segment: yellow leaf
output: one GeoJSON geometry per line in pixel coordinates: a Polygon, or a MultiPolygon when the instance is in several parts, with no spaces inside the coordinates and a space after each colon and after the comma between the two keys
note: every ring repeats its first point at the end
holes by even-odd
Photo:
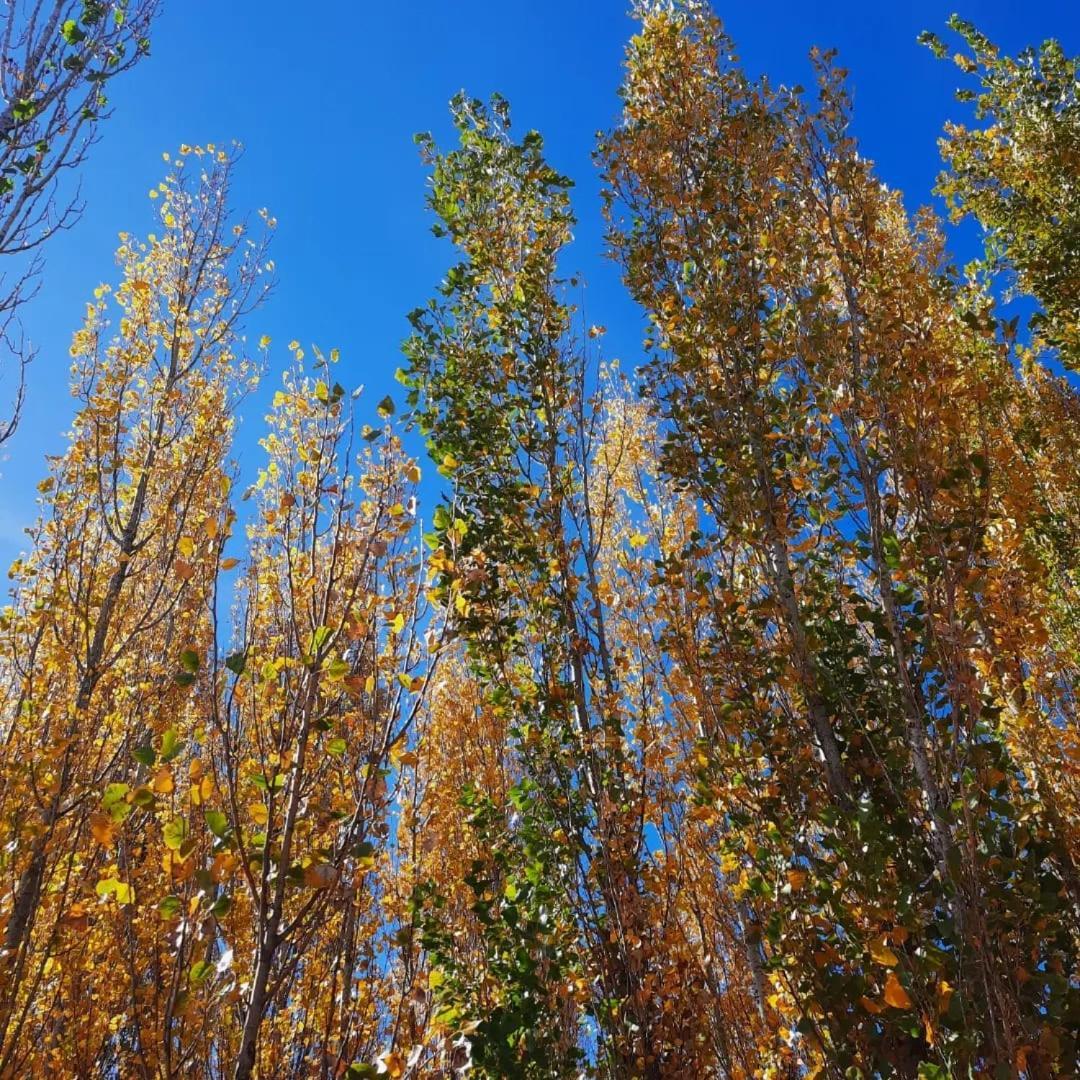
{"type": "Polygon", "coordinates": [[[937,990],[937,1008],[939,1015],[947,1012],[955,989],[946,980],[941,980],[938,985],[937,990]]]}
{"type": "Polygon", "coordinates": [[[259,825],[265,825],[268,821],[268,814],[266,806],[260,802],[254,802],[248,805],[249,813],[253,821],[259,825]]]}
{"type": "Polygon", "coordinates": [[[459,467],[460,463],[458,459],[451,453],[448,453],[443,456],[442,467],[448,470],[453,470],[459,467]]]}
{"type": "Polygon", "coordinates": [[[394,1080],[403,1076],[406,1068],[406,1059],[400,1054],[395,1051],[390,1051],[380,1056],[379,1061],[386,1073],[394,1080]]]}
{"type": "Polygon", "coordinates": [[[410,483],[419,483],[421,478],[421,470],[417,464],[411,463],[406,470],[406,476],[410,483]]]}
{"type": "Polygon", "coordinates": [[[167,767],[162,767],[157,772],[152,783],[152,790],[158,794],[168,794],[173,792],[174,788],[174,783],[171,770],[167,767]]]}
{"type": "Polygon", "coordinates": [[[399,612],[395,616],[390,626],[391,632],[395,634],[400,634],[403,632],[405,625],[404,615],[399,612]]]}
{"type": "Polygon", "coordinates": [[[886,936],[882,934],[872,939],[869,943],[869,950],[874,961],[886,967],[895,967],[899,961],[897,954],[889,948],[886,942],[886,936]]]}
{"type": "Polygon", "coordinates": [[[207,774],[201,778],[198,783],[194,784],[190,791],[190,798],[192,805],[198,806],[204,804],[212,797],[214,789],[213,778],[207,774]]]}
{"type": "Polygon", "coordinates": [[[629,539],[629,543],[634,550],[638,550],[646,545],[648,541],[648,537],[644,534],[636,531],[629,539]]]}
{"type": "Polygon", "coordinates": [[[195,547],[194,542],[191,537],[185,536],[178,541],[177,548],[180,554],[186,559],[191,558],[194,553],[195,547]]]}
{"type": "Polygon", "coordinates": [[[898,1009],[911,1009],[913,1002],[894,972],[890,971],[885,982],[884,999],[888,1005],[898,1009]]]}

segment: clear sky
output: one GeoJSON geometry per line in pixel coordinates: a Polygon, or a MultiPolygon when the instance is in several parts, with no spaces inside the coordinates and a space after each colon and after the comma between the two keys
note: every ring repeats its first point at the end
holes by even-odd
{"type": "MultiPolygon", "coordinates": [[[[234,198],[239,211],[267,206],[280,222],[274,252],[280,283],[268,306],[251,319],[249,337],[270,334],[275,342],[262,396],[248,400],[236,451],[248,476],[257,464],[260,418],[293,338],[341,349],[340,381],[349,387],[364,383],[370,409],[394,384],[407,312],[425,301],[450,259],[449,249],[431,237],[424,204],[425,179],[411,136],[420,129],[448,138],[447,101],[460,87],[479,97],[498,90],[512,102],[516,128],[542,130],[553,165],[576,179],[577,241],[571,262],[589,281],[588,318],[609,328],[604,347],[631,369],[638,359],[639,321],[604,254],[592,155],[595,133],[616,121],[623,49],[634,28],[627,0],[431,0],[381,4],[366,0],[166,0],[149,59],[110,91],[116,110],[81,177],[88,212],[75,230],[50,245],[43,291],[26,314],[26,331],[40,347],[23,425],[0,459],[0,566],[24,547],[22,529],[35,517],[35,485],[44,473],[43,454],[58,452],[73,407],[67,393],[69,338],[96,283],[116,280],[112,256],[118,231],[146,233],[155,227],[147,191],[160,177],[162,152],[180,144],[239,139],[246,147],[234,198]]],[[[857,135],[885,181],[904,190],[910,207],[927,201],[938,165],[935,141],[945,118],[959,114],[952,97],[959,73],[915,43],[922,28],[939,30],[954,9],[1011,52],[1054,35],[1072,55],[1080,51],[1080,1],[1070,0],[777,0],[717,6],[749,70],[788,84],[809,81],[806,53],[812,44],[837,47],[853,81],[857,135]]]]}

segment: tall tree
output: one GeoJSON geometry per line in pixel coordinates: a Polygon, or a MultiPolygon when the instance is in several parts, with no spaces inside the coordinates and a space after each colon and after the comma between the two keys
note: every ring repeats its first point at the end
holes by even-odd
{"type": "MultiPolygon", "coordinates": [[[[1074,371],[1080,363],[1080,219],[1075,190],[1080,168],[1080,58],[1067,56],[1058,41],[1050,40],[1015,57],[1003,56],[999,48],[971,24],[955,16],[948,23],[967,49],[952,56],[957,67],[976,82],[976,89],[964,87],[956,94],[960,101],[973,103],[976,124],[949,123],[939,145],[947,168],[939,180],[938,191],[947,199],[954,221],[973,216],[986,232],[987,257],[992,270],[1009,272],[1017,289],[1033,297],[1042,308],[1033,320],[1037,343],[1056,351],[1066,366],[1074,371]]],[[[921,38],[940,58],[948,55],[945,43],[928,32],[921,38]]]]}
{"type": "Polygon", "coordinates": [[[330,1059],[346,1067],[378,1045],[378,1012],[365,1013],[355,980],[376,965],[379,921],[374,868],[390,834],[392,759],[403,752],[431,671],[421,664],[422,571],[413,542],[416,468],[388,434],[383,451],[355,454],[351,400],[332,378],[331,361],[318,354],[311,376],[296,370],[276,396],[264,444],[269,460],[256,485],[260,513],[250,529],[251,558],[223,701],[215,710],[210,750],[225,809],[206,823],[238,858],[238,905],[232,910],[244,936],[230,943],[245,974],[241,1024],[234,1050],[224,1037],[215,1052],[235,1059],[234,1078],[246,1080],[261,1060],[263,1076],[285,1057],[293,1075],[306,1076],[330,1059]]]}
{"type": "MultiPolygon", "coordinates": [[[[722,813],[734,770],[755,788],[745,839],[732,845],[749,874],[741,891],[775,899],[759,907],[772,977],[791,994],[809,1058],[826,1071],[1011,1066],[1018,1058],[1047,1076],[1074,1051],[1063,1035],[1074,992],[1062,980],[1034,989],[1014,973],[1030,960],[1063,972],[1075,962],[1068,917],[1069,841],[1033,792],[1030,759],[1014,757],[1007,688],[985,674],[1005,634],[993,628],[1015,615],[1021,577],[1042,589],[1043,569],[1031,561],[1046,506],[1019,506],[1011,485],[1031,455],[1014,434],[1017,410],[1033,416],[1031,395],[996,338],[991,301],[974,282],[959,281],[945,259],[936,226],[925,214],[912,224],[854,147],[842,79],[827,56],[818,58],[820,105],[811,111],[797,94],[747,79],[718,23],[703,4],[648,5],[628,62],[623,124],[604,144],[613,243],[633,292],[654,322],[648,378],[666,433],[665,472],[698,495],[712,520],[706,540],[728,566],[712,580],[714,615],[705,661],[729,700],[728,741],[711,749],[722,813]],[[737,668],[715,668],[734,643],[753,651],[737,668]],[[1035,835],[1030,855],[1015,855],[1035,835]]],[[[1030,664],[1043,663],[1046,632],[1038,605],[1023,604],[1032,630],[1018,647],[1030,664]]],[[[1042,726],[1061,716],[1057,698],[1039,715],[1042,726]]]]}
{"type": "MultiPolygon", "coordinates": [[[[557,264],[573,228],[567,181],[547,164],[536,132],[514,141],[505,104],[497,98],[490,110],[463,97],[453,103],[461,147],[440,156],[426,139],[422,145],[433,167],[431,205],[464,258],[447,274],[439,299],[414,314],[407,375],[432,454],[452,484],[452,498],[435,515],[437,596],[449,609],[494,711],[505,716],[521,776],[503,801],[472,789],[464,794],[490,856],[475,861],[471,878],[489,958],[506,990],[494,1007],[477,983],[447,978],[441,995],[469,1027],[474,1065],[488,1075],[562,1075],[583,1052],[602,1075],[668,1075],[700,1067],[707,1011],[696,1004],[691,989],[704,986],[694,962],[672,948],[679,926],[655,840],[654,746],[666,721],[664,696],[634,642],[615,636],[627,624],[616,608],[624,560],[641,545],[636,530],[627,528],[616,463],[631,442],[629,429],[613,426],[612,385],[598,380],[589,355],[602,328],[579,327],[557,264]],[[664,988],[680,985],[685,994],[678,1007],[665,1002],[664,988]],[[597,1031],[597,1046],[588,1049],[590,1026],[597,1031]]],[[[451,929],[429,944],[445,956],[451,929]]]]}
{"type": "MultiPolygon", "coordinates": [[[[222,524],[228,480],[223,457],[231,433],[233,404],[253,375],[238,338],[238,323],[265,292],[265,242],[229,224],[227,205],[233,157],[224,151],[191,147],[173,162],[173,170],[155,192],[162,231],[143,243],[125,235],[117,255],[123,277],[116,290],[101,286],[72,345],[74,392],[81,405],[64,451],[41,486],[45,511],[34,533],[31,555],[15,564],[16,600],[3,622],[3,664],[9,680],[4,716],[0,799],[4,836],[2,1067],[21,1068],[29,1054],[47,1070],[89,1072],[100,1048],[72,1025],[83,1008],[77,963],[58,964],[57,948],[67,953],[66,925],[82,928],[88,889],[123,910],[135,897],[115,828],[135,807],[131,755],[149,739],[175,740],[177,724],[171,718],[192,648],[208,638],[205,610],[215,550],[206,521],[222,524]],[[111,333],[109,313],[115,303],[118,318],[111,333]]],[[[96,934],[75,939],[88,961],[94,954],[96,934]]]]}
{"type": "Polygon", "coordinates": [[[6,365],[15,367],[11,409],[0,423],[0,444],[14,433],[24,399],[26,369],[34,354],[24,338],[19,311],[35,290],[42,265],[39,250],[56,232],[73,226],[83,209],[78,196],[67,191],[63,179],[83,164],[101,122],[110,112],[106,86],[115,77],[131,68],[148,53],[150,25],[160,9],[159,0],[11,0],[0,13],[0,256],[6,256],[0,279],[0,342],[6,365]]]}

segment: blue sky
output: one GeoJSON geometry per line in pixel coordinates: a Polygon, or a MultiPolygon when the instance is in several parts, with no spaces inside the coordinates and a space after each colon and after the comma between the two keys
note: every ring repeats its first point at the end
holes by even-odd
{"type": "MultiPolygon", "coordinates": [[[[631,368],[639,357],[640,322],[604,252],[592,151],[595,133],[616,121],[623,49],[633,29],[628,0],[413,0],[407,5],[308,0],[166,0],[150,59],[111,90],[115,111],[81,178],[88,211],[79,226],[50,245],[43,291],[26,313],[26,330],[39,347],[23,425],[0,459],[0,566],[23,548],[22,529],[36,516],[35,485],[44,473],[43,454],[59,452],[73,406],[66,393],[69,338],[96,283],[116,279],[112,256],[118,231],[147,232],[154,228],[147,191],[160,177],[162,152],[180,144],[238,139],[246,146],[234,198],[238,212],[267,206],[279,221],[274,253],[280,282],[269,305],[251,319],[248,336],[271,335],[275,343],[262,395],[247,401],[236,449],[246,475],[256,467],[261,414],[286,359],[285,344],[293,338],[341,349],[341,382],[365,387],[373,419],[375,402],[391,391],[408,311],[425,301],[450,259],[449,250],[431,237],[424,202],[425,180],[411,134],[426,129],[448,139],[447,101],[460,87],[479,97],[497,90],[510,99],[517,128],[542,130],[553,165],[577,179],[575,202],[580,221],[571,265],[589,281],[588,318],[609,328],[604,347],[631,368]]],[[[774,0],[718,6],[749,70],[785,83],[808,82],[806,54],[812,44],[837,47],[853,81],[857,135],[885,181],[904,190],[910,207],[926,202],[939,164],[935,142],[945,118],[959,114],[952,97],[959,74],[915,43],[922,28],[939,30],[954,9],[1010,51],[1055,35],[1073,55],[1080,50],[1080,5],[1072,0],[901,0],[886,4],[852,0],[774,0]]],[[[958,239],[962,255],[971,255],[971,235],[958,239]]]]}

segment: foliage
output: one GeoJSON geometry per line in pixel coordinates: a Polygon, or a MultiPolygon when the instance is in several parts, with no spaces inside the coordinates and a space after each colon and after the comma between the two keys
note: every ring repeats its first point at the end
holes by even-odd
{"type": "Polygon", "coordinates": [[[338,355],[294,342],[265,419],[258,475],[238,494],[229,449],[240,405],[267,362],[250,356],[243,328],[272,281],[267,211],[254,231],[230,217],[231,151],[185,146],[155,191],[155,233],[120,239],[118,285],[99,287],[72,344],[75,423],[41,486],[41,513],[0,621],[0,1076],[406,1077],[1048,1077],[1075,1075],[1080,1011],[1077,738],[1080,400],[1052,364],[1071,355],[1066,167],[1037,140],[1072,123],[1075,65],[1047,46],[1040,66],[1003,59],[969,27],[994,133],[949,129],[947,195],[991,228],[991,258],[1043,305],[1022,345],[982,269],[957,270],[932,212],[910,215],[856,147],[842,70],[816,52],[817,98],[747,76],[712,11],[691,0],[641,4],[626,63],[621,122],[598,145],[610,250],[647,319],[643,366],[631,376],[601,354],[605,330],[582,319],[579,279],[565,271],[575,224],[570,181],[550,165],[539,133],[515,134],[506,102],[454,98],[455,146],[420,137],[436,231],[456,253],[433,298],[410,315],[402,411],[387,397],[370,414],[342,384],[338,355]],[[425,533],[422,467],[439,477],[425,533]],[[1017,203],[1013,165],[1037,176],[1017,203]],[[1033,125],[1052,83],[1062,105],[1033,125]],[[419,432],[430,466],[408,451],[419,432]]]}

